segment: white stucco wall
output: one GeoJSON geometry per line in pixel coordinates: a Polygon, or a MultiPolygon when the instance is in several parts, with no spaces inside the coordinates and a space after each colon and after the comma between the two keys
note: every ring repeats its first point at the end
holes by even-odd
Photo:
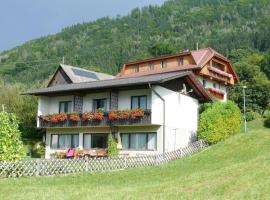
{"type": "MultiPolygon", "coordinates": [[[[193,142],[195,136],[195,139],[197,135],[198,113],[198,101],[195,99],[171,90],[158,86],[153,86],[153,89],[157,91],[165,100],[165,105],[166,109],[165,116],[166,121],[165,122],[165,151],[170,151],[178,148],[187,146],[189,143],[193,142]]],[[[152,91],[152,124],[163,124],[163,103],[161,99],[152,91]]]]}
{"type": "Polygon", "coordinates": [[[110,93],[108,92],[99,92],[101,93],[96,93],[88,94],[83,97],[83,112],[90,111],[92,111],[93,107],[93,100],[96,99],[105,99],[103,98],[107,99],[107,110],[109,110],[110,102],[109,103],[110,99],[110,93]]]}
{"type": "Polygon", "coordinates": [[[139,89],[135,90],[129,90],[119,91],[118,96],[118,109],[121,110],[127,109],[131,109],[131,96],[137,96],[146,95],[147,97],[147,109],[151,109],[151,93],[150,89],[139,89]]]}

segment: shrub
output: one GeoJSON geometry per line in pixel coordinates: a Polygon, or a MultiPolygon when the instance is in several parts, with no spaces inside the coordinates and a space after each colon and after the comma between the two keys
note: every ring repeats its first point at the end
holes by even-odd
{"type": "Polygon", "coordinates": [[[19,130],[19,127],[17,119],[14,114],[12,114],[4,112],[0,112],[0,161],[7,160],[18,160],[23,158],[25,154],[25,151],[21,139],[20,141],[20,136],[21,134],[19,130]]]}
{"type": "Polygon", "coordinates": [[[266,116],[266,119],[264,121],[264,126],[268,128],[270,128],[270,113],[269,110],[266,116]]]}
{"type": "Polygon", "coordinates": [[[251,121],[257,119],[261,117],[259,113],[252,111],[248,112],[246,114],[246,119],[247,121],[251,121]]]}
{"type": "Polygon", "coordinates": [[[117,143],[116,139],[113,138],[111,133],[110,135],[109,133],[108,142],[108,154],[110,157],[115,156],[117,156],[119,151],[117,147],[117,143]]]}
{"type": "Polygon", "coordinates": [[[206,105],[205,110],[201,113],[200,117],[198,135],[200,139],[202,139],[206,140],[209,144],[213,144],[218,142],[224,140],[230,136],[238,132],[240,129],[242,119],[240,110],[235,103],[234,103],[230,101],[226,102],[216,102],[211,105],[212,106],[206,105]]]}

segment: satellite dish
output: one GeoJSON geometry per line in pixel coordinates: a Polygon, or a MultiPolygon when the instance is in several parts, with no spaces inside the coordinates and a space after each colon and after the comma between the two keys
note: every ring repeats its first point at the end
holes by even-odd
{"type": "Polygon", "coordinates": [[[193,92],[193,89],[191,89],[188,91],[187,92],[187,88],[184,82],[183,84],[183,88],[180,92],[181,94],[185,94],[185,95],[189,93],[193,92]]]}

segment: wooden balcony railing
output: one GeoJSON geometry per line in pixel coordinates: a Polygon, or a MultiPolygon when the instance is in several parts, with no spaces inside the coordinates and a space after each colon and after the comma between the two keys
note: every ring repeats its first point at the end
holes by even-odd
{"type": "Polygon", "coordinates": [[[77,123],[76,121],[72,121],[69,119],[66,120],[62,122],[53,123],[53,122],[42,120],[41,118],[37,119],[39,120],[39,127],[42,128],[47,128],[56,127],[54,128],[61,127],[82,127],[101,126],[110,126],[129,125],[150,125],[151,123],[151,110],[145,110],[144,112],[144,116],[136,119],[115,120],[111,121],[108,117],[108,113],[104,113],[104,116],[102,120],[95,120],[83,121],[81,118],[77,123]]]}

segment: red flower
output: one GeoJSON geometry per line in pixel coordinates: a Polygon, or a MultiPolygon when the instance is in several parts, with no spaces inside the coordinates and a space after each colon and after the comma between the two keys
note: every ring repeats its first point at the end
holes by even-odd
{"type": "Polygon", "coordinates": [[[51,114],[50,121],[50,122],[54,123],[58,123],[59,122],[58,118],[58,114],[53,114],[52,116],[51,114]]]}
{"type": "Polygon", "coordinates": [[[50,116],[48,115],[42,115],[38,117],[43,121],[50,122],[50,116]]]}
{"type": "Polygon", "coordinates": [[[93,115],[92,119],[95,120],[99,121],[103,120],[104,117],[104,113],[100,111],[96,111],[98,112],[94,112],[93,115]]]}
{"type": "Polygon", "coordinates": [[[67,120],[67,114],[65,113],[61,113],[57,115],[56,116],[59,122],[63,122],[67,120]]]}
{"type": "Polygon", "coordinates": [[[92,113],[84,112],[82,115],[82,120],[84,121],[88,121],[92,119],[93,118],[93,114],[92,113]]]}
{"type": "Polygon", "coordinates": [[[118,110],[114,110],[110,112],[109,113],[109,120],[112,121],[117,120],[121,120],[136,119],[144,116],[144,110],[140,109],[136,109],[134,110],[121,110],[123,111],[118,110]]]}
{"type": "Polygon", "coordinates": [[[76,113],[72,113],[71,115],[70,113],[69,120],[70,120],[74,122],[76,122],[80,121],[80,116],[76,113]]]}

